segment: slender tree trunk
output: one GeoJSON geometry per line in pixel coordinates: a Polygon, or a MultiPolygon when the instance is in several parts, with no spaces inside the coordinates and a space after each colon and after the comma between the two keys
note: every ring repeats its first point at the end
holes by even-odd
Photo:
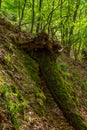
{"type": "Polygon", "coordinates": [[[35,14],[34,10],[35,0],[32,0],[32,14],[31,27],[31,33],[33,33],[34,24],[35,14]]]}
{"type": "MultiPolygon", "coordinates": [[[[78,55],[81,55],[81,51],[82,41],[81,31],[79,30],[78,33],[78,48],[76,50],[76,45],[77,45],[76,43],[74,51],[75,52],[74,55],[76,61],[78,59],[78,55]]],[[[79,21],[80,19],[81,13],[81,9],[79,12],[79,21]]],[[[80,27],[81,26],[79,22],[79,27],[80,29],[80,27]]]]}
{"type": "Polygon", "coordinates": [[[36,32],[38,34],[40,30],[41,22],[41,14],[42,2],[44,1],[40,0],[39,5],[39,16],[37,21],[37,25],[36,32]]]}
{"type": "MultiPolygon", "coordinates": [[[[42,31],[44,31],[48,25],[49,26],[49,23],[51,23],[52,17],[54,12],[59,7],[59,1],[58,1],[58,5],[55,8],[53,7],[47,18],[46,23],[43,27],[42,31]]],[[[55,0],[53,1],[53,4],[54,4],[55,0]]],[[[51,28],[51,32],[53,29],[51,28]]],[[[53,28],[55,28],[53,27],[53,28]]],[[[54,6],[54,5],[53,5],[54,6]]],[[[49,31],[48,32],[49,32],[49,31]]]]}
{"type": "MultiPolygon", "coordinates": [[[[70,54],[70,49],[72,45],[73,41],[74,40],[70,37],[73,35],[74,28],[74,24],[73,24],[70,29],[69,34],[68,47],[68,54],[70,54]]],[[[77,0],[74,13],[73,18],[73,23],[75,23],[77,17],[77,13],[80,5],[80,0],[77,0]]]]}
{"type": "Polygon", "coordinates": [[[70,28],[70,13],[71,9],[70,11],[71,2],[70,4],[71,0],[68,0],[68,12],[67,17],[68,15],[67,19],[67,23],[66,36],[67,40],[66,41],[66,46],[68,46],[68,44],[67,44],[70,38],[69,32],[70,28]]]}
{"type": "Polygon", "coordinates": [[[61,26],[61,44],[63,44],[63,26],[62,13],[62,8],[63,8],[62,4],[62,0],[60,0],[60,14],[61,24],[60,22],[61,26]]]}
{"type": "Polygon", "coordinates": [[[21,12],[20,1],[21,0],[18,0],[18,15],[19,21],[20,23],[21,12]]]}
{"type": "Polygon", "coordinates": [[[25,7],[26,7],[27,0],[24,0],[24,5],[23,6],[21,15],[19,21],[19,28],[21,28],[21,23],[23,19],[25,7]]]}
{"type": "Polygon", "coordinates": [[[0,8],[1,10],[2,1],[3,0],[0,0],[0,8]]]}
{"type": "MultiPolygon", "coordinates": [[[[48,26],[48,34],[50,34],[50,26],[52,19],[53,15],[53,11],[52,12],[50,15],[48,26]]],[[[53,9],[54,11],[54,2],[53,0],[52,7],[52,11],[53,9]]]]}

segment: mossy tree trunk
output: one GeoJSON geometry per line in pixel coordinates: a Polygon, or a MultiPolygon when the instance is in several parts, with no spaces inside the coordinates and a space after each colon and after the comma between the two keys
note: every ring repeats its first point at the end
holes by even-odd
{"type": "Polygon", "coordinates": [[[59,106],[63,112],[64,115],[67,119],[70,124],[77,130],[87,130],[87,125],[81,116],[77,111],[77,106],[75,102],[72,88],[69,83],[66,82],[63,78],[58,69],[58,67],[56,63],[55,56],[54,56],[50,54],[49,56],[48,52],[47,52],[43,50],[39,51],[38,51],[36,55],[37,56],[38,64],[39,62],[41,72],[47,85],[47,86],[52,94],[54,98],[54,99],[59,106]]]}
{"type": "Polygon", "coordinates": [[[59,43],[57,42],[57,44],[54,44],[55,42],[51,40],[50,39],[48,34],[42,33],[41,33],[33,39],[32,40],[31,42],[24,43],[20,46],[28,53],[32,55],[31,56],[37,60],[39,64],[41,72],[47,85],[47,86],[52,94],[54,98],[54,99],[59,106],[63,112],[64,115],[67,119],[70,124],[77,130],[87,130],[87,124],[82,117],[78,112],[78,108],[76,104],[74,95],[74,91],[71,86],[67,81],[65,81],[59,69],[58,68],[56,61],[56,54],[61,52],[61,47],[59,43]],[[30,52],[33,51],[33,54],[30,52]],[[50,45],[48,44],[49,42],[50,44],[50,45]]]}

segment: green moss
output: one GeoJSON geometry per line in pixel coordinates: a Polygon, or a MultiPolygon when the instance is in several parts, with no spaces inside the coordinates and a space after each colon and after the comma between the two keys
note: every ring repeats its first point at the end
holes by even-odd
{"type": "Polygon", "coordinates": [[[46,77],[46,81],[49,87],[51,86],[52,87],[52,91],[54,91],[57,96],[58,94],[58,97],[61,97],[61,101],[62,99],[65,104],[65,99],[67,101],[71,100],[69,101],[72,102],[75,104],[73,100],[74,99],[73,90],[69,83],[64,79],[58,70],[57,66],[56,66],[55,62],[43,61],[45,62],[42,62],[41,66],[43,70],[44,77],[46,77]],[[48,63],[46,62],[50,62],[48,64],[50,65],[46,65],[46,66],[44,65],[48,63]]]}
{"type": "Polygon", "coordinates": [[[36,112],[40,117],[44,116],[46,108],[45,109],[45,104],[46,98],[43,92],[39,89],[40,90],[36,91],[35,97],[37,105],[36,104],[37,108],[36,106],[36,112]]]}
{"type": "Polygon", "coordinates": [[[68,64],[64,62],[60,62],[62,63],[57,64],[58,68],[62,70],[66,70],[68,68],[68,64]]]}
{"type": "Polygon", "coordinates": [[[31,75],[32,79],[38,84],[40,83],[39,70],[38,69],[39,67],[37,63],[35,62],[37,61],[35,61],[31,58],[28,56],[26,57],[24,57],[24,63],[26,67],[27,71],[27,73],[31,75]]]}
{"type": "Polygon", "coordinates": [[[80,80],[80,75],[76,74],[78,73],[72,72],[73,76],[76,80],[80,80]]]}
{"type": "Polygon", "coordinates": [[[76,98],[74,94],[74,91],[71,83],[67,83],[69,82],[63,77],[62,72],[56,63],[55,60],[48,55],[44,53],[40,54],[38,54],[38,60],[40,67],[41,71],[43,75],[47,85],[55,100],[58,104],[62,110],[67,119],[76,129],[77,130],[86,130],[87,128],[86,124],[85,124],[83,119],[81,117],[77,112],[78,106],[77,108],[76,98]]]}
{"type": "MultiPolygon", "coordinates": [[[[71,125],[73,122],[73,124],[76,129],[77,130],[87,130],[87,123],[84,122],[82,117],[80,115],[73,112],[69,114],[72,116],[68,118],[73,118],[72,119],[72,120],[71,125]]],[[[71,120],[71,119],[70,119],[70,120],[71,120]]]]}

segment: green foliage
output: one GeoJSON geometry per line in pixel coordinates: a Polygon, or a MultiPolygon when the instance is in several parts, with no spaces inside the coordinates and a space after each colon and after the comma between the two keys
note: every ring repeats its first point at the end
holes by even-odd
{"type": "Polygon", "coordinates": [[[43,92],[39,91],[36,92],[36,97],[39,98],[46,100],[46,98],[43,92]]]}
{"type": "Polygon", "coordinates": [[[64,72],[62,73],[64,78],[65,79],[66,79],[70,77],[72,75],[68,72],[64,72]]]}
{"type": "Polygon", "coordinates": [[[60,62],[62,63],[57,64],[58,70],[62,72],[61,73],[63,77],[65,80],[69,79],[70,76],[71,78],[71,74],[67,71],[68,67],[68,64],[64,62],[60,62]]]}
{"type": "Polygon", "coordinates": [[[85,88],[87,88],[87,81],[83,81],[81,87],[82,85],[83,90],[85,88]]]}
{"type": "Polygon", "coordinates": [[[3,100],[4,109],[8,109],[10,112],[10,117],[13,124],[19,129],[20,125],[19,124],[19,118],[18,120],[19,116],[19,113],[24,112],[26,108],[27,104],[27,101],[24,100],[19,93],[16,86],[12,84],[13,85],[8,85],[3,81],[3,77],[1,75],[0,77],[0,81],[1,79],[0,86],[0,90],[1,96],[3,100]]]}
{"type": "MultiPolygon", "coordinates": [[[[49,0],[48,1],[46,0],[42,1],[41,8],[40,7],[40,1],[34,1],[34,4],[33,1],[31,0],[28,1],[24,0],[18,0],[20,1],[14,0],[15,1],[8,0],[8,1],[6,0],[2,1],[0,13],[0,17],[6,18],[14,24],[19,25],[21,20],[21,24],[20,28],[30,32],[33,23],[33,29],[32,31],[35,35],[36,33],[37,28],[39,25],[39,31],[43,30],[43,27],[47,33],[48,32],[53,38],[60,39],[61,43],[69,48],[70,49],[74,44],[74,49],[79,50],[79,49],[83,49],[85,47],[87,48],[86,44],[87,30],[87,15],[86,17],[87,9],[87,2],[84,0],[85,1],[78,0],[74,1],[70,0],[61,1],[49,0]],[[34,20],[32,22],[33,14],[34,12],[34,20]],[[33,3],[34,5],[33,9],[32,8],[32,7],[33,3]],[[34,11],[32,14],[32,11],[34,9],[34,11]],[[25,4],[25,9],[24,7],[25,4]],[[25,3],[26,1],[26,5],[25,3]],[[24,12],[23,10],[24,8],[24,12]],[[81,47],[80,45],[81,43],[81,47]]],[[[79,54],[78,52],[77,56],[79,54]]]]}
{"type": "Polygon", "coordinates": [[[57,65],[58,67],[59,68],[64,70],[68,68],[68,64],[64,62],[62,62],[57,65]]]}
{"type": "Polygon", "coordinates": [[[39,116],[44,116],[45,112],[45,102],[46,98],[43,92],[41,91],[37,91],[35,97],[36,95],[36,100],[39,106],[40,106],[40,110],[38,111],[37,112],[39,116]]]}
{"type": "Polygon", "coordinates": [[[83,118],[79,115],[81,114],[77,114],[73,112],[74,113],[71,113],[72,120],[74,124],[73,124],[76,129],[79,130],[77,129],[82,130],[86,130],[87,128],[87,123],[83,121],[83,118]],[[77,122],[78,122],[78,123],[77,124],[77,122]]]}
{"type": "Polygon", "coordinates": [[[42,107],[44,107],[44,102],[46,99],[46,98],[43,92],[39,91],[36,92],[36,97],[39,105],[42,107]]]}
{"type": "Polygon", "coordinates": [[[87,97],[87,81],[82,81],[81,87],[82,87],[83,94],[87,97]]]}
{"type": "Polygon", "coordinates": [[[12,56],[13,55],[9,54],[5,56],[5,62],[8,68],[10,69],[11,67],[10,63],[11,63],[12,56]]]}

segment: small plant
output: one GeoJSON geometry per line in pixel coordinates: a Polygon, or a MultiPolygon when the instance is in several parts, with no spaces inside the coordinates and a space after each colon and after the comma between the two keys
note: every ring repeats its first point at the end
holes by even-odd
{"type": "Polygon", "coordinates": [[[81,85],[82,89],[83,92],[86,97],[87,95],[87,81],[83,81],[81,85]]]}
{"type": "Polygon", "coordinates": [[[5,55],[5,60],[8,64],[10,62],[12,57],[11,56],[9,53],[6,57],[5,55]]]}
{"type": "Polygon", "coordinates": [[[36,97],[39,98],[46,100],[46,98],[43,92],[42,92],[38,90],[36,93],[36,97]]]}
{"type": "Polygon", "coordinates": [[[5,56],[5,62],[8,68],[10,69],[11,67],[11,62],[12,56],[13,55],[9,54],[5,56]]]}
{"type": "Polygon", "coordinates": [[[72,75],[68,72],[62,72],[64,79],[66,79],[70,77],[72,75]]]}
{"type": "Polygon", "coordinates": [[[83,81],[81,85],[83,89],[86,88],[87,88],[87,81],[83,81]]]}
{"type": "Polygon", "coordinates": [[[63,69],[64,70],[68,68],[68,64],[64,62],[60,62],[62,63],[58,64],[58,68],[63,69]]]}
{"type": "Polygon", "coordinates": [[[71,75],[68,71],[67,73],[68,64],[64,62],[60,62],[62,63],[58,64],[58,71],[59,69],[61,73],[64,79],[65,79],[71,76],[71,75]]]}
{"type": "Polygon", "coordinates": [[[21,97],[21,101],[19,98],[19,94],[17,89],[15,85],[11,85],[9,86],[3,82],[1,83],[0,81],[0,86],[1,90],[0,91],[2,96],[3,94],[2,98],[5,100],[3,100],[3,104],[6,110],[8,107],[8,109],[10,113],[10,117],[12,122],[16,127],[18,130],[20,126],[19,125],[19,121],[18,117],[19,119],[19,115],[22,111],[23,115],[25,110],[26,110],[27,103],[28,102],[21,97]]]}
{"type": "Polygon", "coordinates": [[[37,113],[40,115],[44,115],[45,110],[45,106],[44,101],[45,103],[46,98],[43,92],[39,91],[37,91],[36,94],[36,100],[40,107],[40,111],[37,113]]]}
{"type": "Polygon", "coordinates": [[[33,124],[35,120],[35,118],[30,116],[29,118],[30,124],[33,124]]]}

